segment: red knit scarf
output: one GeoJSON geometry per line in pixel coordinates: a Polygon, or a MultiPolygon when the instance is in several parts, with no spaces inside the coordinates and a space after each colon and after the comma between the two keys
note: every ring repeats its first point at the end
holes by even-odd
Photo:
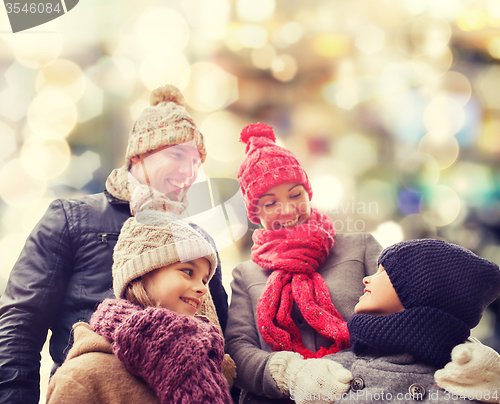
{"type": "Polygon", "coordinates": [[[349,348],[349,336],[346,323],[332,303],[327,285],[321,275],[316,272],[320,265],[325,261],[334,242],[335,233],[331,219],[313,208],[307,223],[291,228],[283,228],[279,230],[256,230],[253,235],[252,260],[262,268],[274,271],[269,277],[265,288],[257,306],[257,325],[264,341],[275,351],[291,351],[300,353],[306,358],[317,358],[349,348]],[[291,318],[292,305],[295,300],[304,318],[318,333],[332,341],[330,349],[323,348],[315,352],[308,350],[303,343],[299,330],[291,318]]]}

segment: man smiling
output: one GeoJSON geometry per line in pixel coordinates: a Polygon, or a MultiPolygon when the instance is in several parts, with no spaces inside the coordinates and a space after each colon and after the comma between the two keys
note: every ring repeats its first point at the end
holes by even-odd
{"type": "MultiPolygon", "coordinates": [[[[0,402],[7,404],[34,404],[39,402],[39,385],[40,353],[49,328],[52,332],[49,349],[56,368],[65,360],[72,325],[79,321],[87,322],[98,304],[107,297],[112,297],[112,252],[123,223],[140,207],[130,204],[133,193],[144,195],[141,203],[161,203],[164,210],[181,216],[186,214],[186,192],[196,179],[199,166],[205,161],[206,153],[203,136],[186,110],[182,93],[173,86],[164,86],[151,93],[151,106],[144,110],[130,132],[126,155],[126,164],[109,175],[104,193],[66,200],[61,198],[52,203],[29,237],[21,254],[11,273],[5,293],[0,297],[0,402]]],[[[219,265],[209,286],[222,329],[225,328],[227,316],[227,296],[222,285],[221,269],[219,265]]],[[[214,247],[213,242],[203,230],[193,225],[214,247]]]]}

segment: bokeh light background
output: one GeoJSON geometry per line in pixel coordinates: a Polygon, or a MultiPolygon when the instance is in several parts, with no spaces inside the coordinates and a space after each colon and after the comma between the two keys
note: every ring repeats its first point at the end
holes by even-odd
{"type": "MultiPolygon", "coordinates": [[[[168,82],[180,87],[196,122],[206,137],[209,157],[203,169],[209,177],[235,178],[245,148],[238,140],[240,130],[249,123],[266,122],[275,128],[279,143],[293,151],[307,168],[315,193],[313,202],[334,219],[338,232],[364,231],[373,233],[383,246],[405,239],[435,236],[464,246],[500,264],[500,2],[496,0],[302,0],[150,0],[131,2],[112,0],[81,0],[77,7],[61,18],[24,32],[12,34],[4,6],[0,4],[0,293],[29,232],[53,199],[100,192],[110,170],[123,164],[127,135],[135,119],[148,104],[151,90],[168,82]]],[[[250,233],[236,244],[221,251],[225,283],[228,289],[233,265],[249,257],[250,233]]],[[[489,311],[477,336],[489,342],[495,325],[494,309],[489,311]]]]}

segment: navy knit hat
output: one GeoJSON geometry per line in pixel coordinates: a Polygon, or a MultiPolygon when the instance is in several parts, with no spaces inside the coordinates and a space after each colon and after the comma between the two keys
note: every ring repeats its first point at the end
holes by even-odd
{"type": "Polygon", "coordinates": [[[500,271],[498,265],[475,255],[470,251],[457,245],[434,239],[422,239],[401,242],[386,248],[379,256],[378,263],[384,267],[389,278],[405,309],[403,311],[382,316],[363,314],[355,314],[349,319],[348,324],[351,345],[355,354],[361,354],[365,349],[370,348],[389,353],[408,353],[418,360],[441,368],[451,360],[451,351],[456,345],[464,342],[470,334],[470,329],[478,324],[484,310],[500,293],[500,271]]]}
{"type": "Polygon", "coordinates": [[[500,292],[500,271],[498,265],[476,255],[463,247],[440,240],[430,239],[419,239],[400,242],[385,249],[379,256],[378,263],[384,267],[405,309],[421,307],[431,307],[442,310],[459,319],[471,329],[479,323],[485,308],[497,298],[500,292]]]}

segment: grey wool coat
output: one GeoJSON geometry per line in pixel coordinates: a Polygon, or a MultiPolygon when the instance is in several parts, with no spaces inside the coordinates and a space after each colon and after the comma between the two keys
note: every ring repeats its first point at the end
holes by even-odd
{"type": "MultiPolygon", "coordinates": [[[[393,403],[397,404],[418,403],[479,403],[479,402],[453,395],[435,385],[434,374],[437,368],[431,365],[417,362],[410,354],[399,354],[389,355],[374,351],[368,351],[356,356],[350,349],[325,357],[341,364],[353,374],[350,391],[341,396],[326,391],[322,393],[328,399],[333,398],[336,404],[348,402],[359,403],[393,403]]],[[[468,392],[473,399],[476,392],[468,392]]]]}
{"type": "MultiPolygon", "coordinates": [[[[251,261],[237,265],[233,272],[232,295],[226,331],[226,350],[236,363],[237,373],[235,384],[243,390],[239,403],[289,403],[279,390],[270,373],[268,363],[273,354],[270,348],[262,339],[256,325],[256,313],[257,303],[263,291],[270,273],[251,261]]],[[[370,234],[352,233],[350,234],[336,234],[334,244],[325,262],[317,269],[328,286],[333,304],[346,321],[354,313],[354,307],[363,293],[362,278],[377,271],[377,259],[382,249],[378,242],[370,234]]],[[[294,302],[292,318],[300,330],[305,346],[315,352],[321,347],[329,347],[332,343],[317,333],[304,319],[294,302]]]]}

